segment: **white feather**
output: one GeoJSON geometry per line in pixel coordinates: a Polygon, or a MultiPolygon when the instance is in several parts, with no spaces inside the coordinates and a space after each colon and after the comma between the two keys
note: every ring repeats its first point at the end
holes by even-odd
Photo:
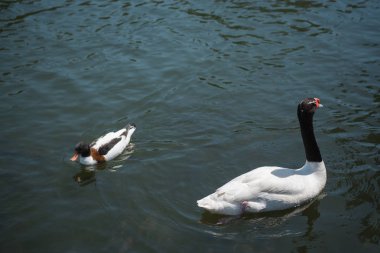
{"type": "Polygon", "coordinates": [[[213,213],[232,215],[237,215],[243,212],[258,212],[278,210],[282,210],[298,206],[317,196],[321,192],[325,185],[326,181],[326,171],[324,162],[309,162],[307,161],[303,167],[299,169],[291,169],[279,167],[260,167],[237,177],[233,179],[218,189],[213,193],[200,200],[197,201],[199,207],[203,208],[213,213]]]}
{"type": "Polygon", "coordinates": [[[119,138],[124,132],[125,134],[126,129],[124,128],[116,132],[110,132],[94,141],[91,145],[93,148],[98,149],[103,145],[108,143],[112,140],[116,138],[119,138]]]}
{"type": "Polygon", "coordinates": [[[79,162],[84,165],[93,165],[97,164],[97,161],[92,158],[92,156],[86,157],[79,156],[79,162]]]}
{"type": "Polygon", "coordinates": [[[121,137],[121,139],[111,150],[110,149],[106,155],[104,155],[106,161],[112,160],[113,159],[121,154],[130,142],[132,134],[134,133],[135,129],[133,128],[131,129],[129,129],[127,135],[125,135],[125,129],[120,130],[115,133],[110,133],[105,136],[107,136],[107,138],[111,138],[107,135],[109,135],[112,137],[114,137],[110,139],[118,138],[121,137]]]}
{"type": "Polygon", "coordinates": [[[132,134],[133,134],[134,130],[135,129],[130,129],[127,134],[127,136],[123,135],[121,135],[121,139],[122,138],[105,156],[106,161],[112,160],[113,159],[121,154],[130,142],[132,134]]]}

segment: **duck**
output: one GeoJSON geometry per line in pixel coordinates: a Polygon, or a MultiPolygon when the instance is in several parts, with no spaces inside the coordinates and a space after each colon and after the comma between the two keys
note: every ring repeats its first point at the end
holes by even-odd
{"type": "Polygon", "coordinates": [[[319,98],[306,98],[297,105],[297,112],[303,144],[306,156],[305,164],[300,168],[296,169],[273,166],[267,166],[259,167],[236,177],[220,187],[213,193],[197,201],[197,205],[211,213],[225,215],[241,215],[245,213],[259,213],[284,210],[297,207],[314,199],[321,193],[325,186],[327,181],[326,168],[323,160],[314,134],[313,123],[313,116],[317,109],[323,107],[319,98]]]}
{"type": "Polygon", "coordinates": [[[93,165],[104,162],[109,161],[120,155],[129,144],[132,136],[136,129],[136,125],[132,123],[121,129],[115,132],[110,132],[99,138],[95,140],[90,144],[81,141],[75,146],[74,151],[74,155],[69,159],[72,161],[77,161],[84,165],[93,165]]]}

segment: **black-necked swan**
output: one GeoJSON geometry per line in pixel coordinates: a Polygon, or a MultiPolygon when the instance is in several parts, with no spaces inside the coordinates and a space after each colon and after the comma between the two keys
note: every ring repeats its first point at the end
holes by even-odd
{"type": "Polygon", "coordinates": [[[318,98],[307,98],[299,103],[297,111],[306,157],[306,162],[303,167],[297,169],[269,166],[260,167],[252,170],[233,179],[219,188],[213,193],[197,201],[198,206],[207,210],[212,213],[230,215],[239,215],[245,212],[255,213],[288,209],[294,207],[298,206],[318,196],[323,189],[326,183],[326,168],[321,156],[320,151],[315,138],[313,127],[313,116],[317,108],[322,107],[318,98]]]}
{"type": "Polygon", "coordinates": [[[79,162],[84,165],[92,165],[103,162],[112,160],[116,157],[121,154],[130,142],[132,135],[136,129],[135,124],[129,124],[125,127],[115,132],[110,132],[94,141],[90,145],[83,142],[79,142],[75,147],[74,154],[70,160],[75,161],[79,158],[79,162]]]}

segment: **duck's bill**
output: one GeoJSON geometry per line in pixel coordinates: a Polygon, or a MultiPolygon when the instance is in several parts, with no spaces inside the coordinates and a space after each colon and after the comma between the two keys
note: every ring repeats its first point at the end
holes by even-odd
{"type": "Polygon", "coordinates": [[[76,161],[77,160],[79,155],[76,153],[69,159],[72,161],[76,161]]]}

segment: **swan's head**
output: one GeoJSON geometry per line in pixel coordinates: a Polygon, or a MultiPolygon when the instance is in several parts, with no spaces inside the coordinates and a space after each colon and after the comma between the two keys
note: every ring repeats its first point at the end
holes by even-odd
{"type": "Polygon", "coordinates": [[[77,160],[79,155],[83,156],[81,157],[86,157],[90,156],[90,148],[89,144],[87,144],[83,142],[79,142],[75,147],[74,152],[74,154],[70,160],[75,161],[77,160]]]}
{"type": "Polygon", "coordinates": [[[317,108],[323,107],[324,106],[320,103],[320,99],[318,98],[304,98],[306,99],[302,100],[298,106],[298,113],[301,114],[314,114],[317,108]]]}

